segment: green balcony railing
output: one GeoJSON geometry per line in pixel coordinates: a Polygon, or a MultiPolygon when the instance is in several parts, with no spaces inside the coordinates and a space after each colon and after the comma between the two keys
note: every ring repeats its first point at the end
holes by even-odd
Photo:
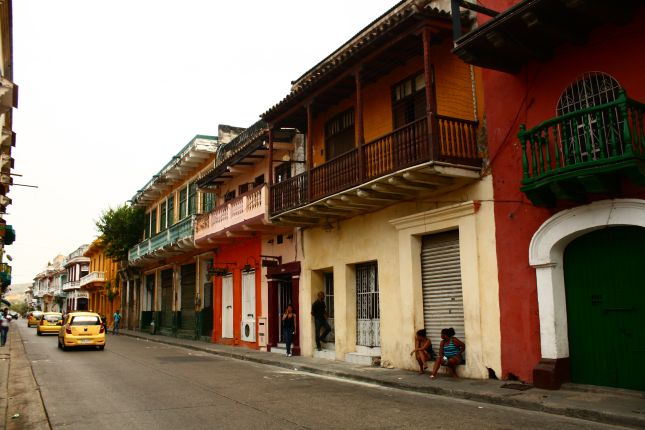
{"type": "Polygon", "coordinates": [[[128,256],[130,261],[143,257],[155,251],[168,245],[172,245],[180,240],[193,237],[194,226],[196,215],[192,215],[181,220],[167,229],[146,240],[131,248],[128,256]]]}
{"type": "Polygon", "coordinates": [[[0,263],[0,281],[1,285],[5,287],[11,284],[11,266],[10,266],[6,263],[0,263]]]}
{"type": "Polygon", "coordinates": [[[11,225],[0,225],[0,237],[2,237],[3,243],[6,245],[10,245],[14,243],[16,236],[15,231],[11,225]]]}
{"type": "MultiPolygon", "coordinates": [[[[628,98],[622,90],[616,101],[570,113],[548,120],[529,130],[522,124],[518,135],[522,150],[522,166],[523,170],[522,189],[534,203],[542,205],[553,203],[553,199],[546,196],[544,192],[536,193],[541,188],[557,189],[561,187],[556,183],[592,175],[600,175],[622,171],[638,172],[638,167],[645,159],[644,104],[628,98]]],[[[581,189],[578,183],[575,188],[581,189]]]]}

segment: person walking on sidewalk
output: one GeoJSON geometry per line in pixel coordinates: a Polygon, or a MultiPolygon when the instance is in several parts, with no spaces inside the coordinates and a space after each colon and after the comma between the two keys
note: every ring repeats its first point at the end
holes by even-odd
{"type": "Polygon", "coordinates": [[[114,315],[113,318],[114,321],[113,326],[113,335],[117,335],[119,330],[119,326],[121,318],[121,316],[118,310],[117,310],[114,315]]]}
{"type": "Polygon", "coordinates": [[[8,308],[4,308],[4,309],[0,314],[0,347],[4,347],[6,343],[8,335],[9,327],[10,322],[12,318],[8,313],[8,308]]]}
{"type": "Polygon", "coordinates": [[[286,345],[286,354],[288,357],[292,356],[291,349],[293,338],[296,332],[296,315],[293,311],[293,306],[289,303],[285,311],[282,316],[283,332],[286,345]]]}
{"type": "Polygon", "coordinates": [[[311,314],[314,318],[315,322],[315,339],[318,352],[322,350],[321,341],[324,342],[327,335],[331,332],[331,328],[327,320],[328,317],[326,307],[324,300],[325,296],[324,292],[318,292],[318,298],[312,305],[311,314]],[[322,327],[324,331],[322,335],[320,333],[322,327]]]}

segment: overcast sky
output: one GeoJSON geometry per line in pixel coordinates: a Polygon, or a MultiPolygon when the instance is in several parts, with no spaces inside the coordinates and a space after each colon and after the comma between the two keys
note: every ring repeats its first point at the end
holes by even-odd
{"type": "Polygon", "coordinates": [[[262,113],[289,93],[290,82],[297,78],[397,2],[393,0],[237,0],[13,0],[14,80],[19,86],[19,105],[13,116],[18,145],[14,149],[16,183],[38,185],[38,189],[14,186],[9,193],[14,203],[8,207],[5,219],[16,228],[17,241],[5,249],[13,258],[13,283],[30,282],[58,253],[69,254],[82,244],[89,243],[98,235],[94,223],[104,209],[124,203],[196,134],[217,134],[218,123],[245,127],[254,123],[262,113]]]}

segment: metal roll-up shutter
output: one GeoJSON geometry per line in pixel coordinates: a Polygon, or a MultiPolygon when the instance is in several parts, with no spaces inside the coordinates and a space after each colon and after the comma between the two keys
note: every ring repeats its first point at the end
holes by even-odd
{"type": "Polygon", "coordinates": [[[195,328],[195,300],[196,278],[196,263],[185,265],[181,265],[181,278],[180,282],[181,288],[181,328],[188,330],[195,328]]]}
{"type": "Polygon", "coordinates": [[[440,340],[440,333],[442,329],[452,327],[455,331],[455,336],[465,342],[464,317],[459,244],[459,232],[455,231],[425,236],[422,243],[421,260],[424,315],[424,326],[436,352],[438,353],[440,340]]]}
{"type": "Polygon", "coordinates": [[[168,269],[161,272],[161,325],[165,327],[172,327],[173,301],[173,269],[168,269]]]}

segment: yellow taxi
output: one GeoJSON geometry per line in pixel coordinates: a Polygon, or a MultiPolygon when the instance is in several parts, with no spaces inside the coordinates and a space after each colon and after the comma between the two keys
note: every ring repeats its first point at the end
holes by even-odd
{"type": "Polygon", "coordinates": [[[33,311],[29,313],[27,317],[27,323],[28,327],[37,327],[39,324],[41,319],[44,312],[40,311],[33,311]]]}
{"type": "Polygon", "coordinates": [[[40,321],[37,327],[37,335],[41,335],[49,333],[58,333],[62,326],[62,314],[57,312],[45,312],[40,319],[40,321]]]}
{"type": "Polygon", "coordinates": [[[101,350],[105,348],[105,328],[98,313],[90,312],[73,312],[68,314],[64,323],[58,334],[58,347],[64,350],[66,350],[72,347],[94,346],[101,350]]]}

